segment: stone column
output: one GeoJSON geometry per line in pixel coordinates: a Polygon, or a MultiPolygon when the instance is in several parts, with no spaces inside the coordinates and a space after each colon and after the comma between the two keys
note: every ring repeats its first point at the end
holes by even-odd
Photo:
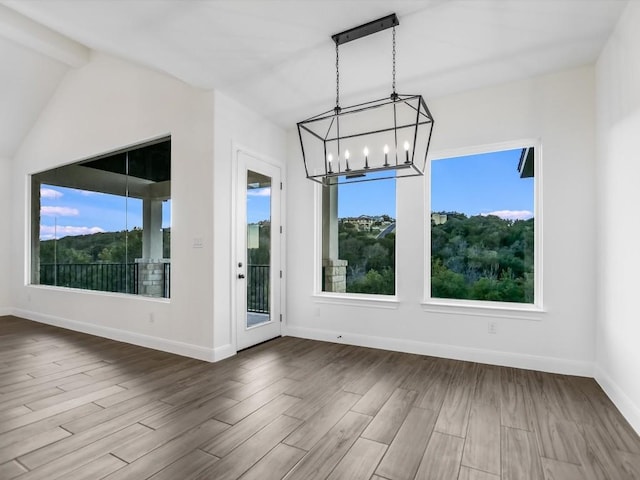
{"type": "Polygon", "coordinates": [[[137,284],[137,293],[144,296],[161,297],[165,296],[165,264],[170,264],[170,259],[163,258],[162,202],[163,201],[153,198],[143,198],[143,223],[142,246],[142,258],[136,259],[138,275],[137,284]]]}
{"type": "Polygon", "coordinates": [[[337,179],[332,179],[335,184],[322,188],[322,248],[324,291],[342,293],[346,292],[346,273],[347,261],[339,259],[338,228],[338,187],[335,183],[337,179]]]}
{"type": "Polygon", "coordinates": [[[324,279],[324,291],[328,292],[345,293],[346,291],[346,273],[347,261],[339,259],[331,260],[333,259],[323,259],[324,279]]]}
{"type": "Polygon", "coordinates": [[[165,264],[170,264],[170,259],[135,259],[137,265],[138,273],[138,295],[156,297],[165,297],[165,291],[165,277],[165,264]]]}
{"type": "Polygon", "coordinates": [[[163,258],[163,242],[162,219],[162,200],[144,198],[143,201],[143,220],[142,257],[145,259],[158,259],[163,258]]]}

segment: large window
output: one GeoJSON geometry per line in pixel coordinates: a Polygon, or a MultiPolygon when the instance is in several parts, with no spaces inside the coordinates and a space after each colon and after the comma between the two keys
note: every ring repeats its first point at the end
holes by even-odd
{"type": "Polygon", "coordinates": [[[534,253],[535,249],[534,188],[534,147],[433,160],[431,167],[431,297],[439,299],[476,300],[533,304],[535,290],[534,253]]]}
{"type": "Polygon", "coordinates": [[[381,179],[376,181],[346,184],[338,183],[322,189],[323,234],[322,251],[322,290],[326,292],[395,295],[395,239],[396,217],[396,179],[381,179]]]}
{"type": "Polygon", "coordinates": [[[32,175],[32,217],[31,284],[47,285],[168,298],[170,294],[171,178],[171,143],[168,138],[153,143],[46,171],[32,175]]]}

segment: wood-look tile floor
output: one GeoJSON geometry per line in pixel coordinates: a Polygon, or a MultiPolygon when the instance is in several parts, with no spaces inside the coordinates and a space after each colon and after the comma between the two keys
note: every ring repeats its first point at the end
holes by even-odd
{"type": "Polygon", "coordinates": [[[249,349],[228,360],[212,364],[9,317],[0,320],[0,479],[125,479],[182,480],[193,479],[382,480],[443,479],[476,480],[520,479],[533,480],[621,480],[640,479],[640,439],[592,379],[499,367],[284,337],[249,349]]]}

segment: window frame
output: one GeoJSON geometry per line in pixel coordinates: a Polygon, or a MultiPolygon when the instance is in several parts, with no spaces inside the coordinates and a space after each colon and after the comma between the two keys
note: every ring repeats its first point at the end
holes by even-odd
{"type": "MultiPolygon", "coordinates": [[[[26,209],[27,221],[25,227],[26,238],[24,284],[27,288],[42,289],[51,291],[70,292],[88,295],[94,295],[132,299],[137,299],[141,301],[167,303],[171,303],[171,294],[167,297],[162,296],[158,297],[132,293],[115,292],[104,290],[97,290],[57,285],[51,285],[33,282],[34,250],[34,238],[33,221],[34,209],[41,206],[40,191],[36,200],[34,197],[33,184],[33,177],[57,169],[98,160],[165,142],[172,142],[172,136],[170,132],[100,153],[57,164],[35,171],[30,172],[25,175],[27,198],[26,209]]],[[[170,167],[173,171],[173,147],[170,146],[170,167]]],[[[170,252],[173,252],[173,235],[169,237],[170,252]]],[[[169,292],[171,289],[171,278],[169,278],[169,292]]],[[[173,193],[168,200],[173,200],[173,193]]],[[[171,206],[171,216],[174,210],[171,206]]],[[[40,241],[38,234],[38,242],[40,241]]]]}
{"type": "Polygon", "coordinates": [[[422,303],[423,310],[435,313],[451,313],[468,314],[479,316],[518,318],[526,320],[541,320],[536,314],[545,312],[543,300],[543,207],[543,164],[542,143],[541,138],[527,139],[434,151],[430,155],[424,178],[425,199],[424,232],[424,257],[425,261],[423,288],[424,297],[422,303]],[[534,303],[503,302],[497,301],[439,298],[431,296],[431,196],[432,162],[459,157],[533,147],[535,172],[534,177],[534,252],[534,303]]]}
{"type": "MultiPolygon", "coordinates": [[[[346,305],[356,307],[372,307],[394,309],[398,308],[399,301],[398,288],[397,256],[394,268],[394,295],[380,294],[354,293],[345,292],[343,293],[323,291],[322,286],[323,267],[322,269],[323,234],[322,226],[323,220],[322,195],[324,186],[314,183],[314,202],[315,206],[314,219],[314,237],[315,241],[314,250],[314,269],[313,296],[317,304],[321,303],[346,305]]],[[[397,225],[399,221],[399,213],[397,207],[398,193],[397,182],[395,191],[396,211],[395,217],[397,225]]],[[[396,256],[397,254],[397,236],[396,238],[396,256]]]]}

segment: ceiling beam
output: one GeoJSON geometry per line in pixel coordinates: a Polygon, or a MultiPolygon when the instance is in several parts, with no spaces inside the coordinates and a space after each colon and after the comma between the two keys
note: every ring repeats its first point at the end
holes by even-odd
{"type": "Polygon", "coordinates": [[[84,65],[89,61],[90,51],[87,47],[66,37],[55,31],[28,18],[6,6],[0,4],[0,36],[74,68],[84,65]]]}

